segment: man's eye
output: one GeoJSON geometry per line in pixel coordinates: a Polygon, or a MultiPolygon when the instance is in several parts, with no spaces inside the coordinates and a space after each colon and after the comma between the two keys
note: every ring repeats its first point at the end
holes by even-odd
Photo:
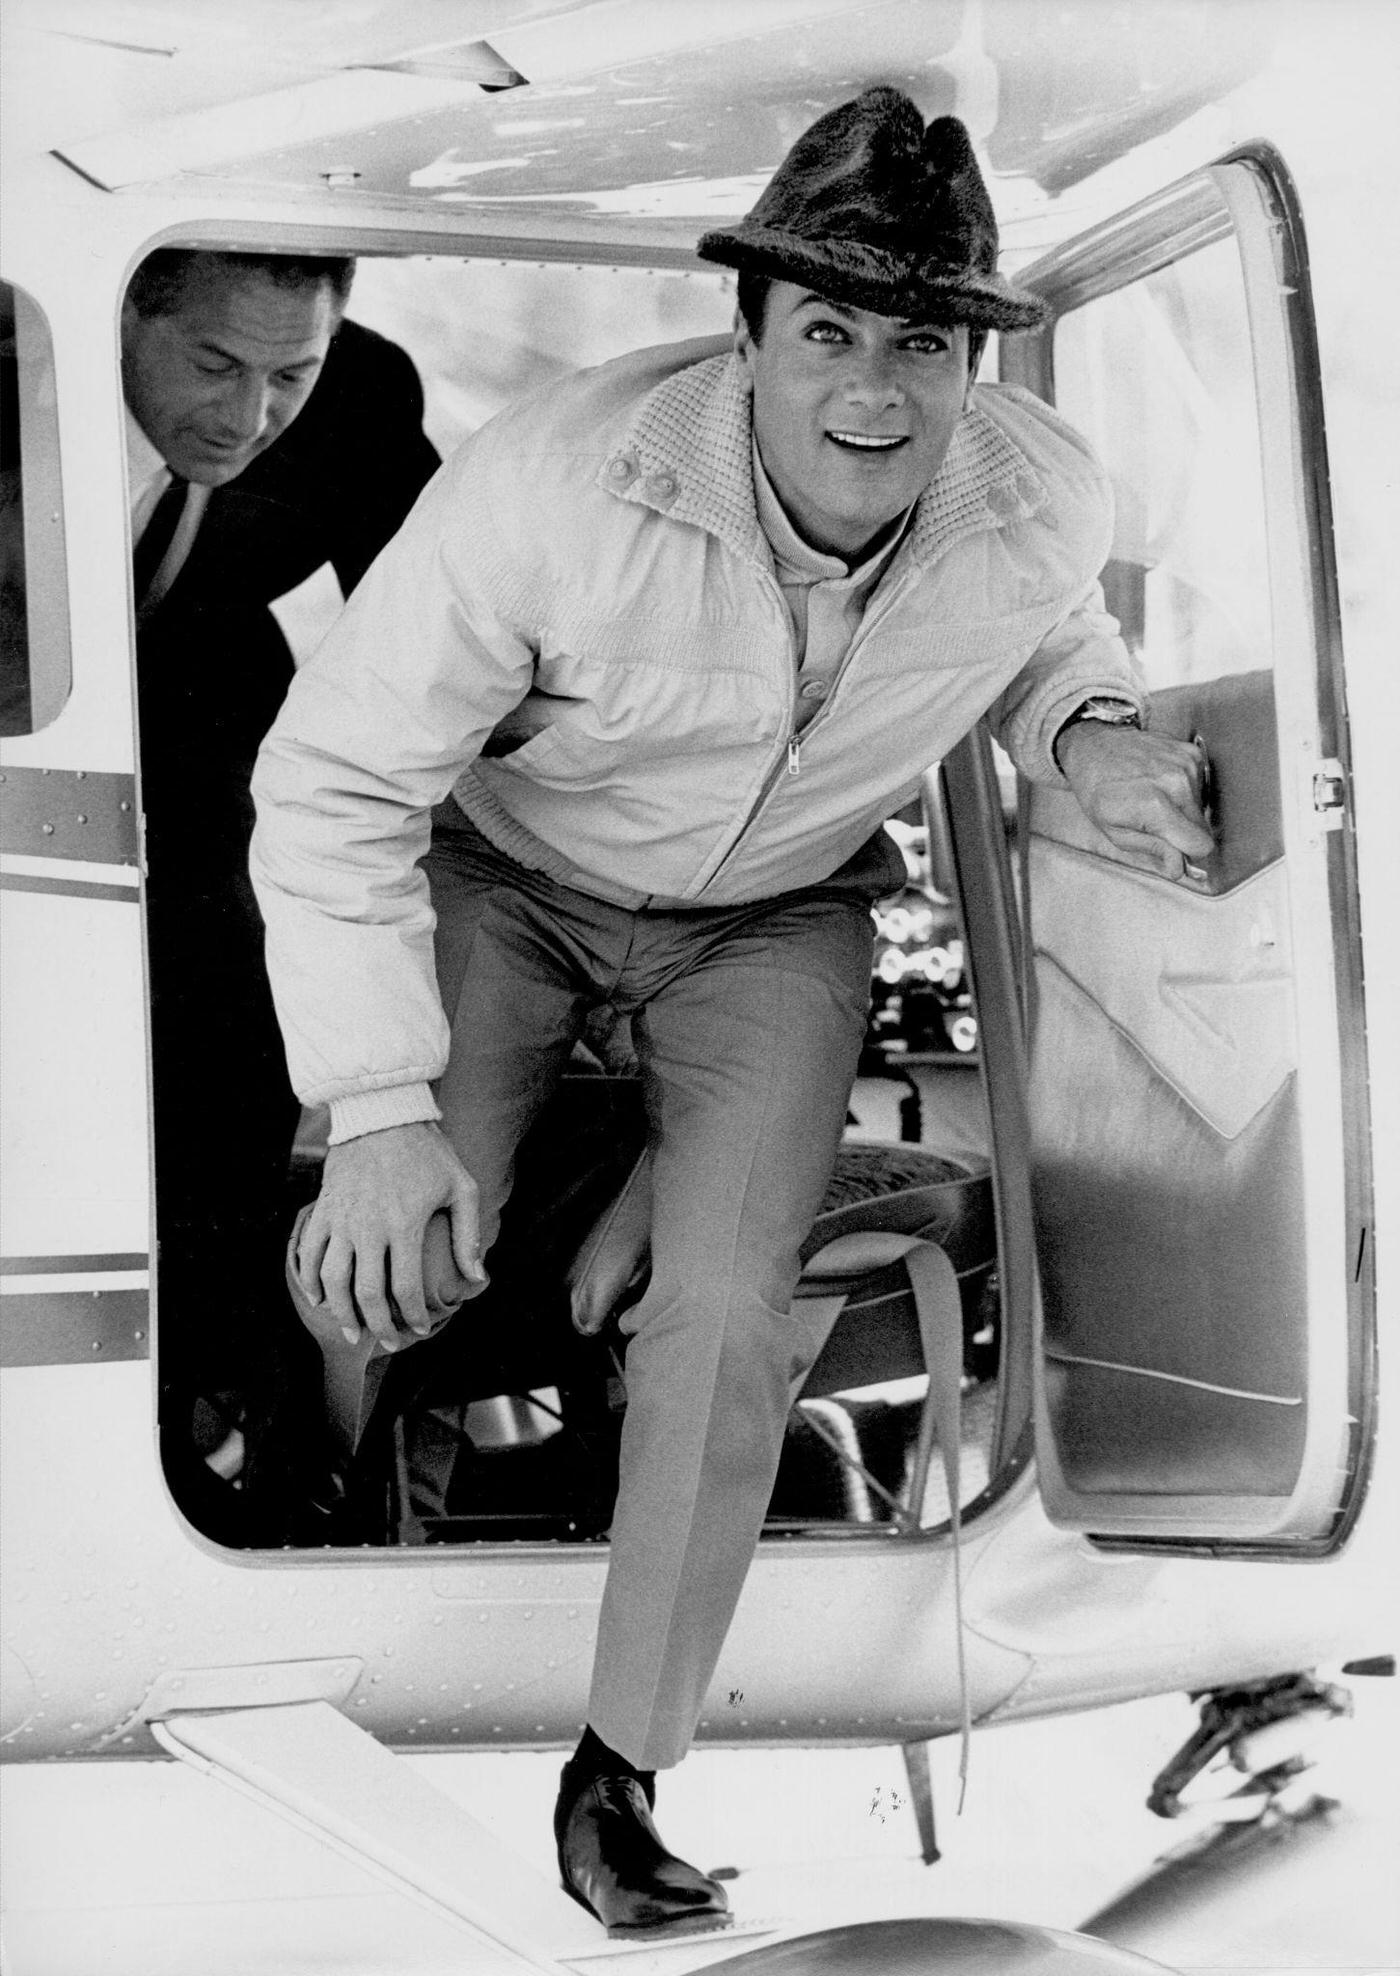
{"type": "Polygon", "coordinates": [[[822,321],[810,324],[804,333],[807,340],[826,343],[843,343],[848,340],[845,331],[835,323],[822,321]]]}
{"type": "Polygon", "coordinates": [[[935,354],[943,352],[950,348],[949,340],[942,335],[934,332],[923,332],[904,339],[902,347],[913,351],[917,354],[935,354]]]}

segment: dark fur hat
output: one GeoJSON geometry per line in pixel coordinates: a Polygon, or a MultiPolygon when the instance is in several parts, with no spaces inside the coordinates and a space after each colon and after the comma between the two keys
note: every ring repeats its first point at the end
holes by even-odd
{"type": "Polygon", "coordinates": [[[736,227],[704,233],[696,249],[701,258],[806,286],[837,301],[887,316],[1008,330],[1032,328],[1044,320],[1044,304],[997,273],[998,232],[993,208],[964,124],[953,116],[938,117],[925,128],[916,103],[894,87],[876,86],[821,116],[793,145],[748,215],[736,227]]]}

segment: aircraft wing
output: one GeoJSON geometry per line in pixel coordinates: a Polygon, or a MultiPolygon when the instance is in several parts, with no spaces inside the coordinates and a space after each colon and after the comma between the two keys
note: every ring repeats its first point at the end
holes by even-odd
{"type": "MultiPolygon", "coordinates": [[[[1132,1882],[1132,1926],[1104,1927],[1107,1938],[1148,1957],[1216,1968],[1385,1968],[1395,1959],[1379,1890],[1397,1837],[1396,1813],[1373,1753],[1392,1739],[1400,1698],[1391,1682],[1358,1683],[1357,1720],[1337,1730],[1341,1745],[1319,1776],[1347,1805],[1340,1847],[1298,1846],[1282,1833],[1267,1899],[1252,1898],[1237,1876],[1224,1903],[1209,1888],[1169,1887],[1145,1919],[1144,1877],[1184,1833],[1144,1809],[1144,1783],[1191,1713],[1182,1696],[1155,1697],[1090,1717],[1028,1723],[981,1739],[965,1815],[940,1821],[941,1861],[922,1865],[898,1753],[888,1749],[699,1751],[665,1783],[668,1839],[708,1869],[730,1864],[743,1869],[729,1887],[737,1914],[774,1932],[707,1937],[661,1950],[632,1949],[564,1964],[579,1976],[685,1976],[802,1933],[874,1920],[981,1915],[1064,1930],[1095,1926],[1132,1882]]],[[[514,1968],[449,1919],[183,1764],[95,1762],[7,1767],[0,1776],[8,1976],[190,1976],[475,1976],[514,1968]]],[[[551,1870],[547,1813],[559,1761],[555,1753],[408,1755],[397,1760],[476,1815],[543,1877],[551,1870]]],[[[953,1803],[957,1752],[950,1739],[931,1750],[939,1805],[953,1803]]]]}

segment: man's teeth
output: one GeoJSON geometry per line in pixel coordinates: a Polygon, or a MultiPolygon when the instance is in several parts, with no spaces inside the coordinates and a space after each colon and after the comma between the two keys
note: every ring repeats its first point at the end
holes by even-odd
{"type": "Polygon", "coordinates": [[[880,436],[852,432],[832,431],[827,435],[839,444],[866,450],[879,451],[891,450],[904,443],[904,435],[880,436]]]}

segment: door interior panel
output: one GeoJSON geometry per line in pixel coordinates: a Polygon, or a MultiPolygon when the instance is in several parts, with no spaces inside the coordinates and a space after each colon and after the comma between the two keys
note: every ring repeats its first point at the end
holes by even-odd
{"type": "Polygon", "coordinates": [[[1288,1077],[1243,1129],[1226,1138],[1185,1101],[1118,1025],[1052,963],[1040,961],[1032,1055],[1033,1185],[1041,1272],[1048,1401],[1065,1478],[1076,1489],[1110,1493],[1287,1494],[1297,1474],[1305,1422],[1303,1333],[1285,1319],[1303,1293],[1301,1183],[1295,1083],[1288,1077]]]}
{"type": "Polygon", "coordinates": [[[1048,1403],[1064,1483],[1090,1496],[1287,1496],[1300,1471],[1306,1427],[1305,1327],[1291,1321],[1305,1301],[1304,1204],[1296,1081],[1298,1042],[1286,874],[1279,850],[1277,751],[1270,677],[1255,672],[1165,690],[1152,697],[1150,728],[1204,743],[1210,763],[1218,848],[1199,883],[1177,883],[1127,865],[1065,790],[1037,786],[1028,798],[1027,890],[1033,963],[1030,1110],[1048,1403]]]}
{"type": "MultiPolygon", "coordinates": [[[[1296,1067],[1297,1045],[1285,884],[1281,867],[1260,874],[1227,896],[1199,896],[1184,886],[1036,836],[1028,854],[1035,954],[1075,985],[1148,1060],[1161,1078],[1221,1136],[1233,1139],[1248,1125],[1296,1067]]],[[[1045,806],[1075,801],[1054,791],[1045,806]]]]}
{"type": "Polygon", "coordinates": [[[1275,1404],[1207,1390],[1192,1390],[1108,1368],[1067,1366],[1052,1360],[1047,1370],[1047,1389],[1065,1478],[1075,1490],[1096,1495],[1287,1498],[1302,1460],[1306,1416],[1303,1403],[1275,1404]]]}

